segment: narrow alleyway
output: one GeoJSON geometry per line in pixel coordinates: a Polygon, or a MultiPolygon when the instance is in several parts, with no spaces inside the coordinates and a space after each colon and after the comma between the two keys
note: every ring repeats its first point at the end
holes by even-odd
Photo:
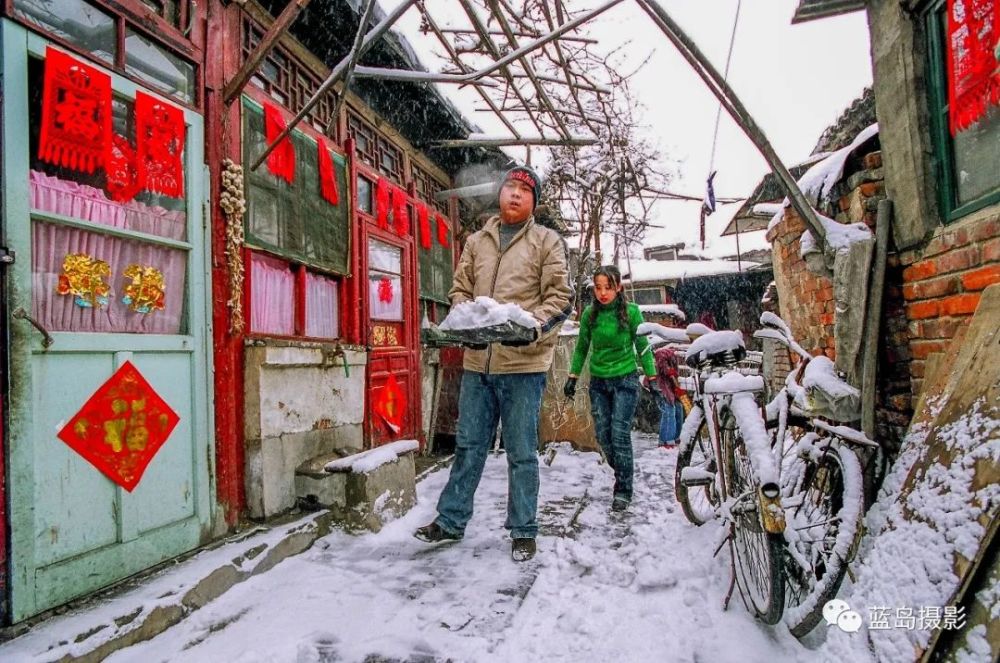
{"type": "Polygon", "coordinates": [[[652,438],[636,435],[636,500],[625,516],[608,512],[611,472],[595,456],[561,447],[550,466],[542,465],[540,554],[529,564],[513,564],[502,524],[506,498],[506,465],[502,456],[490,457],[477,498],[478,510],[462,542],[432,548],[412,538],[411,530],[432,518],[435,501],[448,472],[438,470],[419,483],[419,506],[378,534],[355,536],[334,532],[310,550],[238,586],[155,639],[121,651],[107,659],[114,662],[195,661],[557,661],[808,661],[811,655],[781,627],[770,629],[753,622],[736,599],[728,613],[720,610],[729,572],[725,559],[711,559],[716,533],[688,525],[674,503],[670,479],[677,453],[658,450],[652,438]]]}

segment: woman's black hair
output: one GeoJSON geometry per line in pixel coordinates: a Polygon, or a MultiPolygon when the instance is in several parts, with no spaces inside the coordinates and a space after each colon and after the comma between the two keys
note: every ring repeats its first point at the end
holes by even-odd
{"type": "MultiPolygon", "coordinates": [[[[599,267],[594,271],[592,279],[595,284],[597,276],[603,276],[607,278],[611,287],[617,289],[621,282],[621,274],[619,268],[613,265],[605,265],[599,267]]],[[[617,293],[617,295],[611,306],[616,307],[619,327],[625,329],[629,328],[629,323],[626,299],[624,289],[617,293]]],[[[589,322],[591,326],[594,324],[597,314],[607,307],[595,298],[591,309],[589,322]]]]}

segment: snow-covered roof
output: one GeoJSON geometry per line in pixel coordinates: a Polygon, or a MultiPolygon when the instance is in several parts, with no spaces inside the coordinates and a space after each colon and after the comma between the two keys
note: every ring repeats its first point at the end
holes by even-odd
{"type": "Polygon", "coordinates": [[[666,260],[662,261],[650,260],[632,260],[621,265],[624,280],[634,283],[656,281],[681,280],[689,278],[710,276],[737,273],[747,270],[754,265],[745,261],[741,265],[735,261],[723,260],[666,260]]]}

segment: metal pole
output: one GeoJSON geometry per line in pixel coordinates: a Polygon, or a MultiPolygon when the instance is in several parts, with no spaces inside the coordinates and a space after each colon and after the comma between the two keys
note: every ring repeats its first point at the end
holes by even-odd
{"type": "Polygon", "coordinates": [[[656,0],[635,0],[690,64],[761,153],[785,188],[792,205],[817,239],[821,241],[825,240],[825,229],[794,179],[780,160],[767,138],[734,92],[710,62],[656,0]]]}
{"type": "Polygon", "coordinates": [[[357,62],[360,56],[360,45],[370,20],[371,14],[375,5],[375,0],[366,0],[366,3],[359,24],[344,77],[344,81],[340,92],[337,96],[327,131],[330,132],[336,125],[338,121],[340,110],[347,95],[348,88],[356,67],[357,62]]]}

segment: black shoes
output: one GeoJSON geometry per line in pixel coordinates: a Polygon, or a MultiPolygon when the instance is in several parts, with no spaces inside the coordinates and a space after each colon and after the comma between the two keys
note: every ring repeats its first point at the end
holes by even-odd
{"type": "Polygon", "coordinates": [[[625,510],[629,507],[630,500],[622,496],[615,496],[612,501],[611,510],[616,512],[620,512],[625,510]]]}
{"type": "Polygon", "coordinates": [[[448,541],[455,541],[460,540],[462,536],[447,531],[440,527],[435,521],[425,526],[418,528],[414,533],[414,537],[422,541],[429,543],[438,543],[448,541]]]}
{"type": "Polygon", "coordinates": [[[512,550],[511,552],[513,561],[527,561],[534,557],[537,549],[535,538],[514,538],[512,542],[512,550]]]}

